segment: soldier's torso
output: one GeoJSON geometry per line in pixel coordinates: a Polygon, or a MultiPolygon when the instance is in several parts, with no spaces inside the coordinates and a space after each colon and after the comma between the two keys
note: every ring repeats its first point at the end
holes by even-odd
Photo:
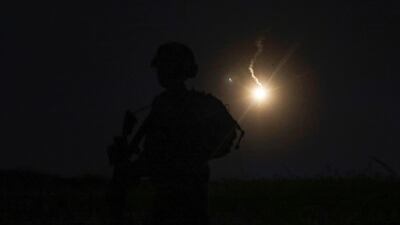
{"type": "Polygon", "coordinates": [[[205,129],[201,129],[201,110],[199,110],[202,106],[199,93],[192,91],[183,91],[178,93],[163,93],[156,98],[153,104],[149,126],[146,133],[143,156],[146,158],[154,176],[198,176],[204,179],[208,179],[209,170],[206,158],[207,153],[200,149],[203,135],[200,133],[205,129]]]}

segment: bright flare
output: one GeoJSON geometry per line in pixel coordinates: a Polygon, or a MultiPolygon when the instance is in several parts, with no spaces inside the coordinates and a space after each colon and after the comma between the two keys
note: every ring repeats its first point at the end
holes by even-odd
{"type": "Polygon", "coordinates": [[[261,86],[256,86],[258,87],[255,87],[252,94],[253,94],[253,98],[257,101],[260,102],[266,100],[269,96],[269,91],[265,88],[261,86]]]}

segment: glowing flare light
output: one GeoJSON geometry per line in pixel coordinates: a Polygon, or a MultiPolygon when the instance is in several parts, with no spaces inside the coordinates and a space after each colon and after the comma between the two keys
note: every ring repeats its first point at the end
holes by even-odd
{"type": "Polygon", "coordinates": [[[268,99],[270,95],[269,90],[261,86],[257,86],[253,89],[252,93],[253,97],[257,102],[261,102],[268,99]]]}

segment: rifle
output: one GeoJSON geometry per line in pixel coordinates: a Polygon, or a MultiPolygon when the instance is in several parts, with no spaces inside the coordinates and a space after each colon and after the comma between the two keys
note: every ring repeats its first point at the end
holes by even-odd
{"type": "Polygon", "coordinates": [[[132,153],[138,154],[139,150],[138,146],[141,140],[144,135],[144,129],[145,125],[142,125],[137,132],[130,144],[128,141],[128,137],[132,132],[135,126],[137,125],[138,121],[136,117],[136,114],[149,108],[151,106],[149,105],[142,107],[133,112],[127,109],[124,117],[121,136],[114,136],[114,140],[113,144],[108,147],[107,151],[109,162],[109,164],[115,168],[121,166],[119,165],[124,165],[130,162],[129,158],[132,153]]]}
{"type": "Polygon", "coordinates": [[[113,168],[113,172],[112,179],[113,182],[122,183],[128,182],[129,177],[133,177],[137,178],[140,173],[138,168],[134,169],[134,167],[137,167],[137,163],[130,161],[130,156],[134,154],[138,155],[140,151],[139,145],[145,134],[147,123],[147,118],[142,124],[137,131],[129,143],[128,138],[131,134],[138,121],[136,117],[136,114],[149,108],[150,104],[146,106],[142,107],[133,112],[127,110],[124,117],[122,129],[122,134],[119,136],[114,136],[114,140],[113,144],[108,147],[107,151],[108,155],[109,163],[113,168]]]}
{"type": "Polygon", "coordinates": [[[114,136],[114,140],[113,144],[109,146],[107,150],[109,162],[110,165],[114,167],[114,169],[122,164],[125,164],[129,162],[129,152],[130,154],[128,143],[128,137],[132,132],[138,121],[134,114],[129,110],[127,110],[124,117],[122,130],[122,134],[119,136],[114,136]]]}
{"type": "Polygon", "coordinates": [[[138,121],[135,114],[149,107],[147,106],[133,112],[127,110],[124,117],[121,136],[114,136],[113,141],[114,141],[107,149],[109,163],[113,168],[112,178],[106,194],[109,207],[110,219],[114,225],[114,222],[123,220],[125,211],[127,206],[127,197],[129,184],[134,183],[138,183],[140,179],[140,175],[132,176],[133,163],[129,159],[132,153],[139,154],[139,149],[137,146],[144,134],[142,126],[137,133],[130,144],[128,144],[128,138],[131,134],[138,121]]]}

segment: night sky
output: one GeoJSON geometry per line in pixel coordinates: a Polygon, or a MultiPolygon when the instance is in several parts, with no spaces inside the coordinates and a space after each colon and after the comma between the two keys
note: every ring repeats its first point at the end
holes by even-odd
{"type": "Polygon", "coordinates": [[[399,8],[391,1],[326,1],[305,3],[301,1],[146,1],[45,2],[20,2],[5,4],[1,7],[1,65],[0,69],[1,133],[0,169],[25,169],[65,175],[97,174],[104,175],[111,171],[106,159],[106,148],[111,142],[113,136],[120,133],[124,111],[150,104],[152,100],[162,89],[158,86],[154,72],[149,65],[158,45],[171,40],[183,42],[193,49],[200,68],[197,78],[188,82],[188,87],[212,93],[226,103],[234,117],[240,119],[248,104],[243,90],[252,82],[247,68],[256,48],[255,43],[260,37],[264,37],[264,50],[255,63],[256,74],[264,81],[292,49],[293,53],[270,83],[277,88],[272,104],[252,108],[239,122],[247,132],[239,151],[212,163],[214,176],[247,178],[283,176],[298,177],[337,173],[344,175],[367,172],[371,170],[381,171],[378,165],[371,164],[371,156],[377,157],[400,172],[399,130],[398,49],[397,26],[394,18],[400,14],[399,8]],[[233,85],[226,81],[230,77],[235,78],[233,85]]]}

